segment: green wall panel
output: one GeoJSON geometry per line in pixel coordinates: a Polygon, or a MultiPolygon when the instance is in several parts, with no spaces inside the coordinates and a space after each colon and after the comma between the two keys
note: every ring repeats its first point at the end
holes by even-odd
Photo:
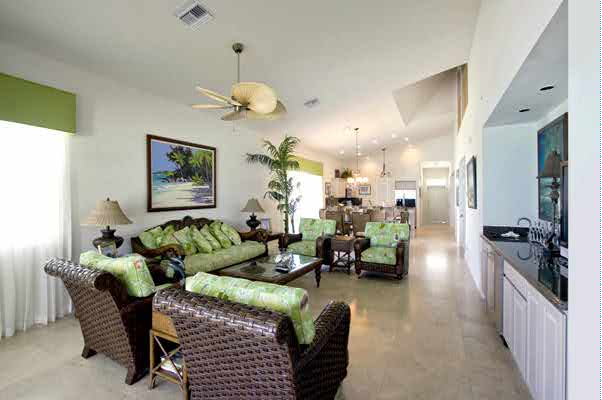
{"type": "Polygon", "coordinates": [[[323,163],[315,161],[302,158],[303,157],[294,156],[294,159],[298,161],[299,165],[299,170],[304,172],[309,173],[314,175],[323,176],[323,163]]]}
{"type": "Polygon", "coordinates": [[[0,120],[8,121],[35,126],[72,133],[76,133],[76,95],[72,93],[0,73],[0,120]]]}

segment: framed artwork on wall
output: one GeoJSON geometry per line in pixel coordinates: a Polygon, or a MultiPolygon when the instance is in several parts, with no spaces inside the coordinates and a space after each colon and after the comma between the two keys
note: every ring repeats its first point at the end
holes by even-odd
{"type": "Polygon", "coordinates": [[[363,184],[358,186],[358,194],[362,196],[367,196],[371,195],[371,185],[369,184],[363,184]]]}
{"type": "Polygon", "coordinates": [[[147,210],[151,212],[211,208],[216,208],[216,148],[147,134],[147,210]]]}
{"type": "Polygon", "coordinates": [[[474,155],[468,162],[466,167],[467,175],[466,179],[467,183],[467,201],[468,207],[473,209],[477,209],[477,171],[476,158],[474,155]]]}
{"type": "MultiPolygon", "coordinates": [[[[568,114],[567,112],[538,131],[537,135],[538,177],[544,168],[545,161],[552,151],[557,151],[560,155],[561,161],[565,162],[568,161],[568,114]]],[[[540,178],[538,181],[538,211],[539,219],[552,222],[554,213],[554,207],[550,197],[551,185],[553,178],[540,178]]]]}

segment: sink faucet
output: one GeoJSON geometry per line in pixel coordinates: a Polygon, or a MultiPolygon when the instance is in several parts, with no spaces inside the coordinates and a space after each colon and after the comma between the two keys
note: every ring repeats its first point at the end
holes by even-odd
{"type": "Polygon", "coordinates": [[[530,230],[532,226],[532,222],[529,218],[525,217],[520,217],[517,222],[517,225],[519,228],[522,221],[527,221],[529,226],[529,230],[530,230]]]}

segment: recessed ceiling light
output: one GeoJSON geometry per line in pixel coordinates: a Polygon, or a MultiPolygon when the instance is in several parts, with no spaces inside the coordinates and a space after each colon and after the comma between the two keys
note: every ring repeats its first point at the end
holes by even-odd
{"type": "Polygon", "coordinates": [[[345,126],[343,131],[344,131],[345,134],[350,134],[351,132],[351,127],[349,126],[345,126]]]}
{"type": "Polygon", "coordinates": [[[530,108],[524,108],[519,110],[520,113],[529,112],[530,110],[530,108]]]}
{"type": "Polygon", "coordinates": [[[339,152],[339,154],[343,155],[345,152],[342,148],[339,152]]]}
{"type": "Polygon", "coordinates": [[[404,139],[407,143],[409,141],[409,137],[405,137],[404,139]]]}
{"type": "Polygon", "coordinates": [[[377,144],[378,142],[379,141],[375,138],[373,138],[372,141],[372,143],[377,144]]]}
{"type": "Polygon", "coordinates": [[[553,85],[547,85],[549,86],[545,86],[541,88],[540,87],[540,91],[547,91],[555,88],[555,86],[553,85]]]}
{"type": "Polygon", "coordinates": [[[397,134],[394,133],[390,136],[394,139],[397,138],[397,134]]]}

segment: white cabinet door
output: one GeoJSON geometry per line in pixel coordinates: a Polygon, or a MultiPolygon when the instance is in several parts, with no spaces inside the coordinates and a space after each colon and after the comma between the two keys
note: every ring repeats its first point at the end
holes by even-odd
{"type": "Polygon", "coordinates": [[[543,302],[546,301],[533,287],[527,287],[527,326],[526,369],[525,380],[533,398],[536,400],[544,399],[541,396],[541,372],[540,361],[542,353],[542,343],[541,336],[543,316],[543,302]]]}
{"type": "Polygon", "coordinates": [[[542,310],[542,330],[541,334],[542,342],[542,348],[539,366],[541,373],[541,399],[550,400],[564,400],[566,397],[566,373],[565,369],[566,361],[566,316],[558,310],[551,304],[546,301],[541,308],[542,310]]]}
{"type": "Polygon", "coordinates": [[[514,289],[512,285],[508,279],[504,276],[503,283],[503,335],[509,348],[512,349],[513,347],[512,343],[513,341],[513,305],[514,289]]]}
{"type": "Polygon", "coordinates": [[[513,333],[511,350],[515,360],[523,377],[526,377],[526,358],[527,350],[526,352],[527,340],[527,301],[518,291],[513,288],[513,316],[512,314],[513,333]]]}

